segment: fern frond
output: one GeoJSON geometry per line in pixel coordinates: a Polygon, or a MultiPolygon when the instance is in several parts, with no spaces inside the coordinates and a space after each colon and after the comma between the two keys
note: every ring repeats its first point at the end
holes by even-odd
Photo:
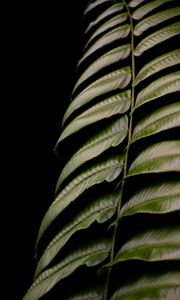
{"type": "Polygon", "coordinates": [[[124,92],[116,94],[100,102],[88,109],[73,120],[64,130],[58,140],[56,145],[56,149],[60,142],[72,134],[87,126],[103,119],[109,118],[117,114],[122,114],[128,111],[128,110],[130,106],[131,92],[132,91],[128,90],[124,92]]]}
{"type": "Polygon", "coordinates": [[[57,216],[72,202],[78,197],[87,189],[91,187],[104,181],[110,182],[114,180],[118,177],[122,170],[123,164],[123,160],[124,160],[123,156],[119,156],[108,160],[93,167],[87,170],[79,175],[70,182],[57,196],[51,206],[50,206],[43,219],[38,234],[37,243],[45,231],[50,225],[57,216]]]}
{"type": "Polygon", "coordinates": [[[136,10],[132,13],[132,18],[135,20],[139,20],[141,19],[149,13],[157,8],[162,5],[166,3],[174,1],[175,0],[155,0],[153,1],[152,1],[142,6],[136,10]]]}
{"type": "Polygon", "coordinates": [[[94,287],[86,291],[83,291],[67,298],[64,300],[103,300],[103,289],[102,287],[98,287],[94,288],[94,287]]]}
{"type": "Polygon", "coordinates": [[[142,277],[135,281],[130,283],[123,286],[117,291],[114,294],[110,300],[130,300],[128,299],[134,300],[139,299],[144,300],[148,299],[155,300],[171,300],[169,299],[178,300],[179,298],[180,292],[179,277],[179,273],[178,271],[175,271],[171,272],[167,272],[163,274],[149,275],[142,277]]]}
{"type": "Polygon", "coordinates": [[[146,186],[145,188],[141,189],[132,196],[123,206],[121,210],[120,216],[123,217],[131,215],[138,213],[149,213],[158,214],[167,213],[180,210],[180,186],[179,181],[169,182],[159,183],[154,185],[146,186]]]}
{"type": "Polygon", "coordinates": [[[152,75],[166,68],[176,65],[180,63],[180,49],[178,49],[164,54],[161,56],[156,58],[147,64],[140,70],[135,79],[135,85],[152,75]]]}
{"type": "Polygon", "coordinates": [[[110,0],[96,0],[94,1],[89,3],[89,6],[88,4],[84,12],[84,15],[88,13],[92,10],[96,8],[98,7],[96,6],[100,6],[100,5],[105,3],[106,2],[110,2],[110,0]]]}
{"type": "Polygon", "coordinates": [[[125,21],[127,20],[128,16],[128,14],[126,13],[120,13],[122,14],[118,14],[118,15],[113,17],[109,20],[104,23],[104,24],[99,27],[98,28],[90,37],[87,42],[84,48],[86,49],[88,47],[89,43],[99,35],[106,31],[112,29],[110,28],[115,28],[115,26],[119,25],[125,21]]]}
{"type": "Polygon", "coordinates": [[[112,64],[128,57],[130,53],[131,49],[129,44],[128,44],[116,48],[112,50],[111,50],[100,57],[92,63],[80,77],[74,87],[73,92],[74,92],[79,85],[85,80],[91,76],[105,67],[106,67],[112,64]]]}
{"type": "Polygon", "coordinates": [[[128,6],[132,8],[136,7],[145,1],[143,0],[131,0],[128,4],[128,6]]]}
{"type": "Polygon", "coordinates": [[[180,34],[180,22],[176,22],[176,23],[169,25],[151,34],[143,39],[136,47],[134,51],[134,55],[137,56],[139,56],[144,52],[148,50],[162,42],[168,40],[173,37],[180,34]]]}
{"type": "Polygon", "coordinates": [[[93,54],[94,52],[111,43],[120,39],[126,38],[129,35],[130,31],[130,26],[129,24],[125,24],[117,27],[106,33],[101,37],[90,47],[87,50],[79,61],[78,64],[78,66],[89,56],[93,54]]]}
{"type": "Polygon", "coordinates": [[[74,234],[78,231],[84,229],[88,228],[92,223],[96,221],[100,223],[106,222],[108,219],[112,217],[116,210],[117,201],[118,195],[116,194],[110,194],[100,198],[94,201],[87,207],[71,220],[70,223],[65,226],[53,239],[49,244],[42,255],[38,263],[35,274],[35,277],[50,263],[57,254],[70,238],[74,234]]]}
{"type": "Polygon", "coordinates": [[[88,31],[93,28],[93,26],[97,25],[98,23],[104,19],[105,19],[115,13],[121,12],[124,6],[123,3],[118,3],[114,4],[100,14],[95,20],[91,21],[87,28],[86,27],[85,33],[86,35],[88,31]]]}
{"type": "Polygon", "coordinates": [[[180,9],[179,7],[175,7],[175,8],[168,9],[161,12],[159,12],[144,19],[138,23],[137,24],[134,29],[134,35],[137,36],[138,36],[145,32],[146,30],[151,28],[159,24],[172,18],[180,15],[180,9]]]}
{"type": "Polygon", "coordinates": [[[87,247],[77,250],[73,253],[66,257],[64,260],[53,267],[48,269],[43,272],[37,277],[32,285],[27,292],[23,299],[24,300],[37,300],[44,295],[56,285],[57,283],[71,274],[78,268],[83,265],[92,266],[100,263],[107,258],[109,254],[111,243],[110,245],[110,241],[103,241],[87,247]]]}
{"type": "Polygon", "coordinates": [[[76,81],[63,120],[63,128],[54,150],[59,156],[67,151],[64,160],[63,168],[57,181],[54,199],[46,213],[39,229],[36,246],[39,258],[33,283],[23,300],[34,300],[51,296],[54,292],[63,291],[63,295],[56,296],[64,300],[68,294],[65,289],[73,284],[72,295],[66,300],[148,300],[180,300],[180,277],[179,273],[180,251],[180,227],[178,223],[180,208],[180,186],[178,178],[180,170],[180,140],[178,140],[178,130],[180,126],[180,105],[178,101],[178,93],[180,89],[180,72],[178,68],[180,61],[180,51],[177,41],[180,30],[180,9],[178,0],[90,0],[84,13],[85,27],[83,48],[77,66],[76,81]],[[88,290],[83,291],[83,282],[88,290]],[[81,280],[76,280],[76,274],[81,280]],[[89,244],[84,247],[87,240],[89,244]]]}
{"type": "Polygon", "coordinates": [[[131,176],[139,174],[148,173],[158,173],[165,172],[180,171],[180,141],[178,140],[176,141],[166,141],[155,144],[150,146],[141,152],[133,162],[130,167],[129,172],[127,176],[131,176]]]}
{"type": "Polygon", "coordinates": [[[82,146],[71,158],[65,166],[61,173],[61,174],[57,182],[57,187],[58,189],[62,182],[66,178],[76,169],[84,163],[90,160],[91,159],[96,157],[102,153],[106,150],[111,147],[115,147],[121,143],[127,135],[128,129],[128,120],[127,116],[123,116],[123,117],[116,121],[101,132],[97,134],[82,146]]]}
{"type": "Polygon", "coordinates": [[[147,231],[131,238],[131,240],[126,242],[121,248],[116,255],[114,259],[111,264],[112,265],[116,264],[121,261],[134,260],[155,261],[176,260],[180,260],[180,236],[179,232],[180,228],[169,228],[155,229],[147,231]]]}
{"type": "Polygon", "coordinates": [[[154,111],[149,115],[143,119],[135,126],[134,131],[132,137],[132,142],[136,141],[140,139],[160,132],[166,130],[174,128],[180,126],[180,103],[178,102],[179,103],[175,103],[168,105],[167,105],[155,111],[154,111]]]}
{"type": "Polygon", "coordinates": [[[161,97],[162,96],[172,93],[180,91],[180,71],[177,71],[164,76],[156,80],[150,84],[145,88],[141,90],[137,96],[135,106],[135,108],[143,104],[161,97]]]}
{"type": "Polygon", "coordinates": [[[111,91],[126,88],[129,83],[131,79],[131,71],[129,67],[124,67],[124,68],[114,71],[102,77],[91,84],[86,88],[74,99],[73,100],[69,106],[64,116],[63,120],[63,124],[67,119],[73,112],[97,97],[111,91]]]}

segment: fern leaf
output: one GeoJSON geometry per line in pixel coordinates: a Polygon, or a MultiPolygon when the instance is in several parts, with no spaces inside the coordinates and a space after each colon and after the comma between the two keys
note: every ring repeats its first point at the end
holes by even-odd
{"type": "Polygon", "coordinates": [[[110,2],[110,0],[97,0],[93,2],[88,5],[84,12],[84,15],[91,11],[92,10],[96,8],[98,7],[96,6],[98,6],[105,3],[106,2],[110,2]]]}
{"type": "Polygon", "coordinates": [[[131,0],[128,5],[128,6],[133,8],[138,6],[139,5],[145,1],[143,0],[131,0]]]}
{"type": "Polygon", "coordinates": [[[132,91],[128,90],[122,93],[119,93],[104,100],[98,103],[87,110],[74,119],[64,130],[58,140],[55,149],[56,149],[59,143],[70,135],[85,127],[98,121],[107,118],[109,118],[114,115],[118,114],[122,114],[128,111],[128,110],[130,106],[131,92],[132,91]]]}
{"type": "Polygon", "coordinates": [[[104,181],[110,182],[117,178],[122,171],[123,161],[123,156],[110,159],[91,168],[79,175],[68,184],[57,196],[52,204],[49,208],[44,217],[38,234],[37,243],[45,231],[53,221],[66,207],[86,190],[94,185],[98,184],[104,181]]]}
{"type": "Polygon", "coordinates": [[[154,300],[168,300],[172,299],[175,300],[179,300],[180,292],[180,284],[179,272],[177,271],[171,271],[173,272],[168,272],[163,274],[149,275],[142,277],[134,282],[130,282],[130,283],[123,286],[118,290],[113,295],[110,300],[130,300],[128,299],[134,300],[138,299],[145,300],[149,299],[154,300]]]}
{"type": "Polygon", "coordinates": [[[43,272],[37,277],[32,285],[22,300],[37,300],[44,295],[56,285],[60,281],[68,276],[73,273],[76,269],[85,264],[90,266],[92,260],[94,260],[94,264],[98,264],[104,260],[109,254],[110,248],[110,241],[104,241],[96,244],[92,246],[92,245],[84,249],[80,249],[69,255],[64,260],[53,267],[48,269],[43,272]]]}
{"type": "Polygon", "coordinates": [[[148,102],[156,99],[162,96],[175,92],[180,91],[180,71],[177,71],[164,76],[159,79],[156,80],[150,84],[145,88],[141,91],[139,93],[136,100],[135,107],[136,108],[141,105],[148,102]]]}
{"type": "Polygon", "coordinates": [[[117,3],[113,5],[112,6],[101,13],[94,21],[90,22],[90,23],[85,31],[85,33],[86,35],[88,31],[93,28],[93,26],[97,25],[99,22],[115,13],[117,13],[121,11],[122,11],[124,5],[122,4],[124,3],[117,3]]]}
{"type": "Polygon", "coordinates": [[[87,291],[85,291],[69,297],[64,300],[103,300],[103,293],[104,291],[102,287],[98,288],[97,286],[96,288],[92,288],[87,291]]]}
{"type": "Polygon", "coordinates": [[[113,28],[118,25],[119,25],[124,22],[128,18],[128,14],[126,13],[122,13],[115,16],[101,25],[91,36],[87,42],[84,48],[88,48],[87,47],[91,41],[99,35],[108,30],[112,28],[113,26],[113,28]]]}
{"type": "Polygon", "coordinates": [[[80,77],[75,86],[74,85],[73,93],[77,87],[78,86],[85,80],[100,70],[112,64],[128,57],[130,53],[131,49],[129,44],[128,44],[116,48],[106,53],[102,56],[93,62],[80,77]]]}
{"type": "Polygon", "coordinates": [[[150,16],[144,19],[137,24],[134,29],[134,35],[137,36],[141,35],[144,32],[148,29],[157,25],[163,22],[168,20],[169,19],[180,15],[180,9],[179,7],[175,7],[175,8],[168,9],[150,16]]]}
{"type": "Polygon", "coordinates": [[[175,182],[170,182],[160,183],[152,186],[148,186],[137,192],[124,204],[121,210],[121,217],[132,215],[138,213],[149,213],[158,214],[167,213],[175,211],[180,210],[180,186],[179,181],[173,181],[175,182]]]}
{"type": "Polygon", "coordinates": [[[167,53],[153,60],[149,63],[144,66],[137,75],[135,79],[135,85],[152,75],[164,69],[175,65],[180,63],[180,49],[179,49],[167,53]]]}
{"type": "Polygon", "coordinates": [[[111,43],[120,39],[126,38],[129,35],[130,31],[130,26],[129,24],[125,24],[117,27],[116,28],[109,31],[101,37],[87,50],[79,61],[78,64],[79,65],[89,56],[99,49],[111,43]]]}
{"type": "Polygon", "coordinates": [[[58,189],[62,182],[66,178],[76,169],[84,163],[89,160],[96,157],[102,153],[106,150],[111,147],[114,147],[120,144],[124,139],[127,135],[128,129],[128,120],[127,116],[123,116],[123,117],[116,121],[101,132],[97,134],[81,147],[71,158],[62,171],[60,176],[57,182],[57,187],[58,189]]]}
{"type": "Polygon", "coordinates": [[[131,176],[139,174],[148,173],[159,173],[163,172],[180,171],[180,141],[178,140],[176,141],[167,141],[158,143],[151,146],[150,146],[141,152],[131,165],[127,176],[131,176]]]}
{"type": "Polygon", "coordinates": [[[106,195],[103,197],[101,197],[92,203],[81,212],[67,225],[56,235],[47,247],[41,257],[36,268],[35,277],[48,265],[61,249],[70,238],[73,234],[80,230],[88,228],[92,223],[96,221],[100,223],[106,222],[115,213],[116,209],[117,202],[118,196],[117,194],[112,194],[110,195],[106,195]]]}
{"type": "Polygon", "coordinates": [[[172,0],[155,0],[153,1],[152,1],[142,6],[136,10],[132,13],[132,18],[135,20],[139,20],[141,19],[146,15],[160,6],[166,3],[174,1],[172,0]]]}
{"type": "Polygon", "coordinates": [[[113,260],[111,266],[121,261],[134,260],[155,261],[176,260],[180,259],[180,237],[179,228],[169,228],[168,229],[164,228],[160,229],[148,230],[144,233],[139,234],[131,238],[131,240],[126,242],[121,248],[113,260]]]}
{"type": "Polygon", "coordinates": [[[137,56],[139,56],[144,52],[162,42],[166,40],[168,40],[172,37],[177,35],[180,34],[180,22],[175,22],[177,23],[172,24],[160,29],[146,37],[137,45],[134,51],[134,55],[137,56]]]}
{"type": "Polygon", "coordinates": [[[135,128],[132,137],[132,142],[148,136],[152,136],[152,135],[162,131],[180,126],[180,103],[178,102],[179,103],[174,103],[163,107],[153,112],[138,123],[135,128]]]}
{"type": "Polygon", "coordinates": [[[122,89],[126,87],[129,83],[131,79],[131,71],[129,67],[124,67],[124,68],[114,71],[102,77],[91,84],[86,88],[74,99],[73,100],[69,106],[64,116],[63,120],[63,124],[67,119],[73,112],[89,102],[99,96],[111,91],[118,89],[122,89]]]}

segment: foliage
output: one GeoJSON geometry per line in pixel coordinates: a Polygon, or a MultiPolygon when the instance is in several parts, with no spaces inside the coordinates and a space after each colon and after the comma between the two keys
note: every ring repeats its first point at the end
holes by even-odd
{"type": "Polygon", "coordinates": [[[66,162],[57,182],[54,201],[43,218],[39,231],[36,245],[37,267],[33,283],[22,300],[51,299],[91,300],[160,299],[180,299],[180,226],[179,222],[180,200],[180,186],[178,178],[180,167],[180,143],[178,133],[180,122],[180,105],[178,97],[180,89],[180,73],[178,69],[180,61],[180,50],[177,43],[180,30],[180,6],[177,0],[158,0],[154,1],[136,0],[127,1],[95,0],[88,3],[84,15],[84,46],[82,54],[77,65],[76,81],[70,102],[63,119],[63,128],[54,150],[60,157],[64,153],[66,162]]]}

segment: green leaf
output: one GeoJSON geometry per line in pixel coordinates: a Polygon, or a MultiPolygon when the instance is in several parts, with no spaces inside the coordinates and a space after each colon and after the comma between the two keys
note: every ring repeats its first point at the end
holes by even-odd
{"type": "Polygon", "coordinates": [[[84,15],[87,14],[87,13],[95,8],[97,8],[97,6],[98,6],[105,3],[105,2],[109,2],[109,0],[98,0],[94,1],[89,3],[91,4],[87,5],[87,7],[84,12],[84,15]]]}
{"type": "Polygon", "coordinates": [[[169,19],[180,15],[180,7],[174,7],[176,8],[172,8],[162,11],[163,12],[159,12],[144,19],[138,23],[137,24],[134,29],[134,35],[137,36],[141,35],[143,33],[148,29],[157,25],[163,22],[168,20],[169,19]]]}
{"type": "Polygon", "coordinates": [[[85,143],[71,158],[65,166],[61,173],[59,178],[57,182],[57,190],[61,184],[64,180],[66,178],[75,170],[84,163],[96,157],[102,153],[106,150],[111,147],[115,147],[121,143],[127,135],[128,129],[128,119],[126,115],[114,122],[109,126],[99,133],[94,136],[85,143]]]}
{"type": "Polygon", "coordinates": [[[128,44],[116,48],[106,53],[102,56],[93,62],[85,71],[79,78],[75,86],[74,87],[73,91],[85,80],[96,73],[105,67],[109,66],[110,65],[128,57],[130,53],[131,49],[130,44],[128,44]]]}
{"type": "Polygon", "coordinates": [[[71,296],[65,299],[66,300],[103,300],[103,292],[104,292],[103,288],[101,288],[95,287],[97,288],[92,288],[87,291],[86,291],[79,293],[76,294],[71,297],[71,296]]]}
{"type": "Polygon", "coordinates": [[[131,95],[131,90],[124,91],[126,92],[116,94],[100,102],[88,109],[73,120],[64,130],[58,140],[56,145],[55,150],[60,142],[72,134],[87,126],[103,119],[109,118],[117,114],[122,114],[128,111],[129,107],[130,107],[131,95]]]}
{"type": "Polygon", "coordinates": [[[176,35],[180,34],[180,22],[175,22],[177,23],[172,24],[160,29],[146,37],[137,45],[134,51],[134,55],[137,56],[139,56],[144,52],[149,49],[166,40],[168,40],[172,37],[176,35]]]}
{"type": "Polygon", "coordinates": [[[179,300],[180,292],[180,282],[179,271],[175,271],[171,272],[168,272],[163,274],[149,275],[142,277],[134,282],[131,282],[123,286],[118,290],[113,295],[110,300],[146,300],[179,300]]]}
{"type": "Polygon", "coordinates": [[[105,242],[100,242],[94,245],[92,245],[84,249],[80,249],[71,254],[55,266],[46,270],[39,275],[35,280],[32,285],[27,292],[23,299],[24,300],[36,300],[44,295],[50,290],[60,281],[68,276],[73,273],[76,269],[85,264],[89,261],[98,258],[103,255],[104,260],[109,254],[110,248],[110,241],[103,241],[105,242]]]}
{"type": "Polygon", "coordinates": [[[121,248],[116,255],[114,259],[110,265],[113,265],[122,261],[132,260],[155,261],[176,260],[180,260],[180,227],[174,228],[164,228],[160,229],[148,230],[131,238],[131,240],[126,242],[121,248]]]}
{"type": "Polygon", "coordinates": [[[148,136],[152,136],[152,135],[162,131],[180,126],[180,103],[178,102],[163,107],[153,112],[142,120],[135,126],[134,131],[132,137],[132,142],[136,141],[140,139],[148,136]]]}
{"type": "Polygon", "coordinates": [[[128,6],[133,8],[144,2],[144,0],[131,0],[128,5],[128,6]]]}
{"type": "Polygon", "coordinates": [[[82,173],[72,180],[57,196],[52,204],[49,208],[44,217],[39,230],[37,241],[37,243],[45,231],[58,215],[72,202],[86,190],[94,185],[98,184],[104,181],[110,182],[114,180],[118,177],[122,170],[123,164],[123,160],[124,160],[123,156],[119,156],[108,160],[102,163],[96,165],[82,173]]]}
{"type": "Polygon", "coordinates": [[[96,255],[97,256],[89,257],[91,258],[86,261],[86,265],[89,267],[95,266],[99,264],[105,260],[107,258],[108,254],[106,251],[105,253],[101,253],[96,255]]]}
{"type": "Polygon", "coordinates": [[[92,223],[96,221],[100,223],[105,222],[112,217],[116,210],[118,195],[116,194],[112,194],[108,195],[102,196],[92,203],[77,215],[63,228],[59,232],[53,239],[50,243],[46,248],[41,257],[36,268],[35,277],[47,266],[62,248],[70,238],[73,234],[80,230],[88,228],[92,223]]]}
{"type": "Polygon", "coordinates": [[[120,216],[123,217],[136,214],[137,213],[145,213],[162,214],[180,210],[180,185],[178,180],[173,182],[168,182],[160,183],[153,185],[147,186],[134,194],[123,206],[120,213],[120,216]]]}
{"type": "Polygon", "coordinates": [[[179,49],[171,52],[169,52],[159,57],[158,57],[151,61],[143,67],[137,75],[135,79],[135,85],[152,75],[153,75],[158,72],[161,71],[166,68],[179,64],[180,60],[180,49],[179,49]]]}
{"type": "Polygon", "coordinates": [[[177,71],[164,76],[159,79],[156,80],[150,84],[145,88],[141,91],[139,93],[137,96],[136,100],[135,107],[136,108],[143,104],[161,97],[162,96],[175,92],[180,91],[180,71],[177,71]]]}
{"type": "Polygon", "coordinates": [[[84,59],[85,59],[90,55],[99,49],[117,40],[125,38],[129,35],[130,31],[130,26],[129,24],[125,24],[117,27],[116,28],[109,31],[99,38],[84,54],[80,60],[79,59],[78,65],[80,65],[84,59]]]}
{"type": "Polygon", "coordinates": [[[180,141],[178,140],[176,141],[167,141],[158,143],[150,146],[141,152],[134,161],[131,165],[127,176],[132,176],[145,173],[158,173],[165,172],[180,171],[180,141]]]}
{"type": "MultiPolygon", "coordinates": [[[[140,20],[141,19],[146,15],[160,6],[166,3],[174,1],[172,0],[155,0],[153,1],[152,1],[142,6],[132,13],[132,18],[136,20],[140,20]]],[[[142,2],[141,0],[140,3],[142,2]]],[[[135,0],[134,2],[136,2],[135,0]]],[[[138,0],[137,2],[139,2],[138,0]]]]}
{"type": "Polygon", "coordinates": [[[98,28],[91,36],[87,42],[84,48],[86,48],[92,40],[98,36],[99,35],[115,26],[120,24],[124,22],[128,18],[128,14],[126,13],[123,13],[119,14],[115,16],[109,20],[105,22],[99,27],[98,28]]]}
{"type": "Polygon", "coordinates": [[[96,19],[91,22],[90,23],[85,31],[85,34],[94,26],[98,24],[101,21],[111,15],[115,13],[117,13],[121,11],[122,11],[124,5],[122,4],[124,3],[118,3],[114,4],[110,7],[101,13],[96,19]]]}
{"type": "Polygon", "coordinates": [[[73,112],[97,97],[111,91],[118,89],[122,89],[126,87],[129,83],[131,79],[131,72],[130,67],[124,67],[124,68],[114,71],[98,79],[91,84],[86,88],[78,95],[76,97],[71,103],[68,108],[64,116],[63,120],[63,124],[67,119],[73,112]]]}

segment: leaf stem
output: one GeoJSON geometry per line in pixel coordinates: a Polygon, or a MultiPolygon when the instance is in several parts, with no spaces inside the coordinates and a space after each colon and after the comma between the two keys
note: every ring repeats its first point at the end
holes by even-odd
{"type": "MultiPolygon", "coordinates": [[[[130,10],[128,5],[125,0],[122,0],[123,3],[127,11],[129,17],[131,33],[131,57],[132,77],[132,87],[131,104],[129,116],[129,123],[128,138],[125,156],[123,172],[123,177],[121,182],[121,186],[118,204],[117,209],[117,213],[116,222],[115,222],[113,235],[112,242],[112,246],[110,256],[110,261],[111,263],[114,257],[115,249],[115,248],[117,236],[118,222],[120,214],[122,203],[123,194],[124,190],[124,186],[126,178],[128,171],[128,165],[129,149],[131,144],[132,134],[133,115],[133,111],[135,102],[135,89],[134,85],[135,79],[135,67],[134,46],[134,33],[133,22],[130,10]]],[[[111,271],[113,269],[109,268],[107,276],[106,285],[104,295],[104,300],[108,300],[108,295],[111,271]]],[[[119,185],[119,183],[116,188],[116,190],[119,185]]]]}

